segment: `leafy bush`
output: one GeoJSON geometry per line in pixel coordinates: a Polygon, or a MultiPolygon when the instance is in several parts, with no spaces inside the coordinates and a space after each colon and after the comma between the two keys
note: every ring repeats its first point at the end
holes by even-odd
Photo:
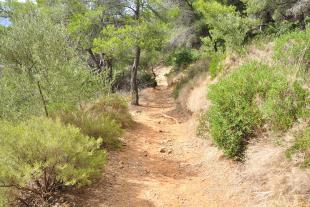
{"type": "Polygon", "coordinates": [[[100,174],[106,160],[106,152],[99,149],[101,143],[101,139],[95,140],[81,134],[79,129],[71,126],[63,126],[59,120],[54,121],[44,118],[34,118],[16,125],[8,122],[0,122],[0,156],[5,159],[0,159],[0,185],[5,188],[6,192],[4,192],[10,201],[17,202],[14,206],[18,203],[29,206],[44,206],[53,204],[56,194],[65,189],[65,187],[73,186],[77,187],[90,184],[92,179],[100,174]]]}
{"type": "Polygon", "coordinates": [[[183,47],[185,48],[179,48],[175,50],[169,55],[167,56],[166,60],[166,64],[175,66],[177,70],[194,62],[198,58],[196,53],[195,53],[193,49],[187,48],[183,47]]]}
{"type": "Polygon", "coordinates": [[[226,55],[219,52],[217,53],[212,53],[211,57],[209,58],[211,59],[209,68],[210,74],[212,78],[215,78],[221,70],[222,69],[220,64],[223,59],[224,59],[225,56],[226,55]]]}
{"type": "Polygon", "coordinates": [[[303,131],[303,132],[299,134],[295,140],[294,144],[287,150],[286,154],[288,158],[292,158],[295,154],[303,155],[303,160],[301,164],[301,167],[310,167],[310,129],[308,126],[308,128],[303,131]]]}
{"type": "Polygon", "coordinates": [[[308,29],[304,31],[298,31],[289,33],[285,35],[281,36],[276,40],[275,53],[275,57],[276,59],[281,61],[285,64],[297,64],[305,68],[305,69],[309,69],[310,65],[310,30],[308,29]]]}
{"type": "Polygon", "coordinates": [[[115,95],[107,95],[109,96],[104,96],[99,99],[98,101],[91,104],[86,109],[87,112],[92,114],[93,115],[99,115],[101,114],[110,117],[110,118],[115,120],[118,124],[120,124],[122,128],[127,128],[132,126],[133,122],[133,121],[128,109],[128,105],[126,101],[121,96],[115,95]]]}
{"type": "MultiPolygon", "coordinates": [[[[307,104],[307,98],[309,95],[296,81],[293,88],[288,82],[284,76],[280,73],[278,68],[274,69],[262,64],[254,62],[242,66],[236,71],[229,76],[224,78],[218,83],[210,87],[209,97],[213,104],[208,113],[208,119],[210,126],[210,131],[213,139],[219,148],[223,149],[225,154],[231,158],[240,159],[242,156],[249,138],[255,134],[256,129],[260,128],[265,122],[277,130],[284,130],[288,129],[305,109],[307,104]]],[[[201,120],[201,125],[205,124],[204,115],[201,120]]],[[[199,129],[203,129],[202,125],[199,129]]]]}
{"type": "Polygon", "coordinates": [[[122,128],[132,127],[133,121],[129,112],[127,102],[121,97],[117,95],[110,95],[102,97],[96,102],[88,104],[85,108],[80,108],[79,110],[69,111],[62,111],[55,116],[61,117],[60,118],[63,123],[72,125],[80,128],[82,133],[91,137],[98,139],[98,138],[102,139],[102,146],[106,148],[111,148],[113,149],[121,147],[121,143],[119,139],[123,132],[122,128]]]}
{"type": "Polygon", "coordinates": [[[103,114],[93,115],[85,111],[79,110],[74,111],[64,111],[59,114],[60,119],[63,123],[77,127],[81,130],[81,133],[94,138],[102,140],[101,145],[106,148],[111,148],[113,149],[121,147],[121,143],[119,139],[122,134],[122,130],[119,124],[113,119],[103,114]]]}

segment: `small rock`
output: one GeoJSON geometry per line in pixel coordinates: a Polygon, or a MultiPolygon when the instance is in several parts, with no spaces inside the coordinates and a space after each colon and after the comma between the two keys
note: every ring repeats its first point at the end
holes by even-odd
{"type": "Polygon", "coordinates": [[[163,130],[159,130],[160,133],[163,133],[163,130]]]}
{"type": "Polygon", "coordinates": [[[168,152],[168,154],[172,154],[173,150],[171,149],[169,149],[168,152]]]}
{"type": "Polygon", "coordinates": [[[166,153],[166,148],[161,148],[160,151],[160,153],[166,153]]]}
{"type": "Polygon", "coordinates": [[[144,157],[147,157],[148,156],[148,152],[146,151],[144,151],[143,154],[144,157]]]}
{"type": "Polygon", "coordinates": [[[122,161],[119,162],[120,168],[121,169],[125,168],[124,167],[124,162],[122,161]]]}

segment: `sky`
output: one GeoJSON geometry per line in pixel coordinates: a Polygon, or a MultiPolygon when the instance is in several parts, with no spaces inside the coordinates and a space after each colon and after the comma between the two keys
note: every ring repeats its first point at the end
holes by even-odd
{"type": "Polygon", "coordinates": [[[0,17],[0,25],[7,26],[11,25],[10,24],[10,21],[6,18],[0,17]]]}
{"type": "MultiPolygon", "coordinates": [[[[0,17],[0,25],[7,26],[11,25],[10,24],[10,22],[8,18],[6,18],[0,17]]],[[[20,2],[25,2],[28,0],[17,0],[20,2]]],[[[6,0],[0,0],[0,2],[4,2],[6,0]]]]}

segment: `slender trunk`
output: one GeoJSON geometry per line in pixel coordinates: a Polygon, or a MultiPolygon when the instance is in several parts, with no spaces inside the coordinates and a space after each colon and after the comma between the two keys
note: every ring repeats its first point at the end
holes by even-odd
{"type": "MultiPolygon", "coordinates": [[[[131,72],[131,91],[132,97],[131,104],[134,105],[139,105],[139,99],[138,88],[137,77],[137,73],[140,62],[141,49],[139,45],[137,45],[135,49],[135,56],[134,61],[131,72]]],[[[135,0],[135,19],[137,22],[138,23],[140,16],[140,0],[135,0]]]]}
{"type": "Polygon", "coordinates": [[[303,32],[306,28],[305,20],[305,16],[304,13],[302,13],[299,18],[300,28],[303,32]]]}
{"type": "Polygon", "coordinates": [[[101,60],[100,59],[98,60],[96,56],[93,52],[92,49],[87,49],[88,52],[91,58],[96,65],[98,71],[100,72],[102,71],[102,67],[103,65],[101,60]]]}
{"type": "Polygon", "coordinates": [[[137,73],[140,61],[140,57],[141,49],[138,45],[135,50],[135,56],[134,63],[132,67],[131,74],[131,91],[132,97],[131,104],[134,105],[139,105],[138,85],[137,82],[137,73]]]}
{"type": "Polygon", "coordinates": [[[111,81],[112,83],[113,77],[113,64],[112,59],[108,59],[106,62],[107,62],[108,74],[109,81],[111,81]]]}
{"type": "Polygon", "coordinates": [[[43,104],[46,117],[49,117],[49,114],[47,108],[47,103],[44,97],[42,89],[39,81],[37,81],[37,84],[39,92],[41,97],[42,103],[43,104]]]}

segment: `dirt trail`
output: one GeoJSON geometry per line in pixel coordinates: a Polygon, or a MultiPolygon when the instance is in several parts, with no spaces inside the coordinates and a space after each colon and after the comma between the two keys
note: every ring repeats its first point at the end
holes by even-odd
{"type": "MultiPolygon", "coordinates": [[[[195,124],[188,114],[178,108],[171,96],[171,89],[168,88],[165,79],[164,74],[168,72],[169,68],[162,68],[157,70],[158,76],[159,87],[155,89],[146,89],[141,92],[141,106],[131,107],[130,110],[135,121],[135,127],[127,132],[124,139],[126,146],[119,152],[111,152],[109,158],[109,162],[103,176],[103,178],[90,188],[81,193],[79,204],[84,207],[103,207],[107,206],[134,207],[154,206],[158,207],[175,206],[193,207],[214,206],[241,206],[241,200],[228,193],[227,186],[231,185],[230,179],[226,179],[227,175],[224,167],[217,165],[219,169],[209,170],[209,164],[204,163],[205,149],[205,141],[195,137],[195,124]]],[[[216,157],[215,162],[220,162],[216,157]]],[[[230,166],[225,163],[226,168],[230,166]]],[[[210,149],[212,154],[212,146],[210,149]]]]}

